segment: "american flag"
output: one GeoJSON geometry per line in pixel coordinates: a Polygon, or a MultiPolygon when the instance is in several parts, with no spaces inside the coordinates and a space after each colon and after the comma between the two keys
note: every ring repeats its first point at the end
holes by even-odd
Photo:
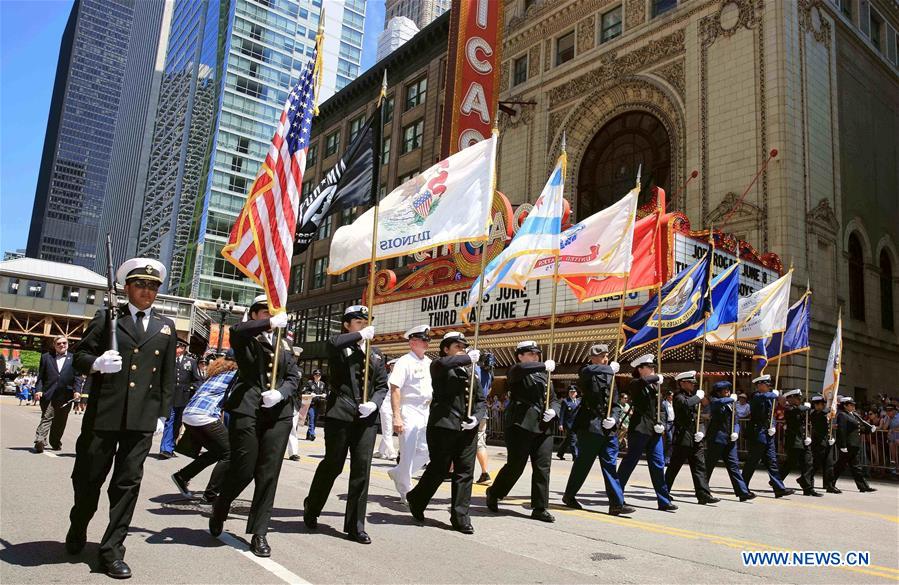
{"type": "Polygon", "coordinates": [[[297,85],[291,90],[283,110],[268,153],[261,167],[244,207],[232,228],[228,243],[223,248],[222,255],[248,277],[263,287],[268,298],[270,312],[276,313],[284,309],[287,299],[293,243],[315,102],[314,98],[318,50],[317,46],[297,85]]]}

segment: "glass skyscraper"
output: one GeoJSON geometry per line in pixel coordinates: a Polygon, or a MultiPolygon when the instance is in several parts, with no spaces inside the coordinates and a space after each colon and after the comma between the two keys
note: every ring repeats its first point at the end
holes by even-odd
{"type": "MultiPolygon", "coordinates": [[[[221,250],[242,207],[267,152],[289,90],[313,51],[321,7],[321,0],[178,0],[175,4],[151,152],[137,253],[157,256],[170,267],[168,292],[206,299],[229,298],[246,305],[259,290],[221,256],[221,250]]],[[[363,0],[326,1],[323,86],[320,101],[359,75],[365,5],[363,0]]]]}

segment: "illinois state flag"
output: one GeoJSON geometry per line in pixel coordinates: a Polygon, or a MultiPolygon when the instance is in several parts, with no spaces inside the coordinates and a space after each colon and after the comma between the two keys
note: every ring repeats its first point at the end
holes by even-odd
{"type": "MultiPolygon", "coordinates": [[[[396,188],[380,202],[379,211],[375,260],[382,260],[414,253],[453,243],[485,241],[489,232],[490,210],[492,206],[497,138],[495,135],[447,158],[396,188]]],[[[331,243],[328,274],[338,274],[371,261],[374,218],[374,208],[371,208],[350,225],[341,227],[336,231],[331,243]]]]}

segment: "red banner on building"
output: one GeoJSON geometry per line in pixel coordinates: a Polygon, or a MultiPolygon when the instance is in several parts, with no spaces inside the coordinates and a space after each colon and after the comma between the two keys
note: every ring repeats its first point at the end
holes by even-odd
{"type": "Polygon", "coordinates": [[[450,32],[448,52],[446,89],[443,128],[442,159],[490,136],[497,109],[500,80],[500,52],[502,40],[502,2],[498,0],[453,0],[451,10],[450,32]]]}

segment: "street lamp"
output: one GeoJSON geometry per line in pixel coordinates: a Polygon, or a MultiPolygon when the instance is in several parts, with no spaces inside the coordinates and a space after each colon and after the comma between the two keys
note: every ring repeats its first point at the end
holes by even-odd
{"type": "Polygon", "coordinates": [[[227,316],[234,310],[234,302],[233,298],[226,303],[220,296],[216,301],[216,308],[220,316],[218,337],[216,354],[220,354],[222,349],[224,324],[227,316]]]}

